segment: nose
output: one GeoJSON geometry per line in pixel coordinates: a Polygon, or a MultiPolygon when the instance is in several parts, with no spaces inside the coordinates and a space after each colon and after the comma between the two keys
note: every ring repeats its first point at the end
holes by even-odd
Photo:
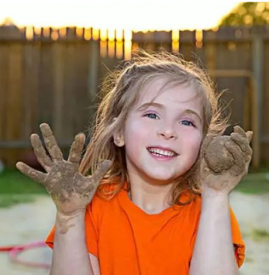
{"type": "Polygon", "coordinates": [[[168,140],[171,139],[177,139],[177,134],[173,128],[172,127],[164,126],[163,128],[158,130],[157,133],[157,135],[164,138],[168,140]]]}

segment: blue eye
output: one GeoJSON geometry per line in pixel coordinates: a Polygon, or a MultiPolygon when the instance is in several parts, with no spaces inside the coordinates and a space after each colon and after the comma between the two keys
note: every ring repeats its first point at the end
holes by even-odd
{"type": "Polygon", "coordinates": [[[195,126],[191,121],[187,120],[183,120],[182,122],[181,120],[181,124],[187,126],[191,126],[195,127],[195,126]]]}
{"type": "Polygon", "coordinates": [[[152,119],[159,119],[159,117],[154,113],[149,113],[144,115],[152,119]]]}

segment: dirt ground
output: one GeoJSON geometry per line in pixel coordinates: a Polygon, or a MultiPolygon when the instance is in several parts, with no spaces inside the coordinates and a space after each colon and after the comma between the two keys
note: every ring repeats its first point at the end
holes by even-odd
{"type": "MultiPolygon", "coordinates": [[[[235,192],[231,194],[231,204],[239,222],[240,226],[247,248],[246,260],[240,271],[240,275],[269,275],[269,195],[248,195],[235,192]]],[[[55,215],[55,208],[49,197],[43,196],[37,196],[34,203],[30,203],[17,205],[10,208],[0,208],[0,247],[14,245],[22,245],[44,240],[50,228],[54,221],[55,215]]],[[[13,263],[7,253],[3,252],[0,255],[0,275],[43,275],[48,274],[48,270],[43,268],[32,268],[13,263]]],[[[49,248],[44,247],[40,247],[22,253],[19,257],[19,259],[35,262],[46,263],[50,263],[52,254],[49,248]]]]}

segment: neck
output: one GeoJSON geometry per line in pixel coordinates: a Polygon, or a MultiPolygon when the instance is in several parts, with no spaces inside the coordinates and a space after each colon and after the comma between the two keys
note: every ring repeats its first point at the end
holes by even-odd
{"type": "Polygon", "coordinates": [[[172,186],[172,183],[161,184],[152,182],[142,179],[136,175],[129,175],[129,177],[131,188],[130,198],[134,204],[135,204],[141,209],[145,212],[149,214],[156,214],[161,212],[170,206],[169,203],[169,193],[172,186]]]}

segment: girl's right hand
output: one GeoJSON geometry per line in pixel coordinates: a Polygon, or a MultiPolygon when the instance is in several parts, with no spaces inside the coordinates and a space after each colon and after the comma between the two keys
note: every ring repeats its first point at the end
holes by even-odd
{"type": "Polygon", "coordinates": [[[54,136],[48,124],[40,124],[40,127],[49,156],[47,155],[45,150],[38,135],[33,133],[31,136],[31,141],[36,157],[47,173],[43,173],[32,168],[22,162],[18,162],[16,166],[23,174],[44,185],[56,205],[58,212],[66,216],[72,216],[78,212],[85,211],[87,205],[92,199],[100,182],[110,167],[110,161],[106,160],[100,164],[94,174],[90,177],[86,177],[78,172],[79,164],[81,159],[81,155],[85,141],[85,134],[78,134],[75,139],[71,147],[69,157],[67,161],[63,159],[62,153],[58,146],[54,136]]]}

